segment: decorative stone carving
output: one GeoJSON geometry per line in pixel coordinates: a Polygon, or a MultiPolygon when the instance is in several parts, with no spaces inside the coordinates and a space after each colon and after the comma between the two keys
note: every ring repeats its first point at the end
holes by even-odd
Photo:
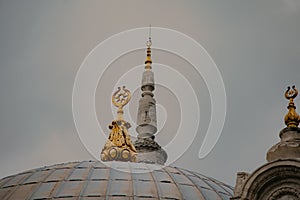
{"type": "Polygon", "coordinates": [[[134,144],[136,149],[138,153],[137,157],[136,162],[152,163],[156,163],[162,165],[166,162],[167,158],[167,153],[162,149],[160,145],[151,138],[140,138],[136,140],[134,144]]]}
{"type": "Polygon", "coordinates": [[[234,191],[234,196],[239,196],[242,192],[242,188],[245,182],[249,176],[251,174],[244,172],[238,172],[237,174],[236,185],[234,191]]]}
{"type": "Polygon", "coordinates": [[[298,200],[300,199],[300,195],[299,188],[298,189],[290,187],[282,187],[279,189],[274,191],[268,198],[268,199],[273,200],[298,200]]]}
{"type": "Polygon", "coordinates": [[[294,87],[289,87],[285,93],[285,97],[289,100],[288,109],[289,110],[284,119],[285,123],[288,126],[282,130],[279,135],[281,139],[281,141],[270,148],[267,154],[267,159],[268,163],[259,168],[248,177],[246,179],[246,175],[238,172],[234,195],[231,199],[240,200],[296,200],[300,199],[300,128],[298,127],[300,120],[300,116],[295,112],[296,108],[294,100],[298,94],[298,90],[294,87]]]}
{"type": "Polygon", "coordinates": [[[300,159],[286,159],[284,160],[277,160],[266,164],[259,168],[252,174],[248,177],[242,186],[236,186],[235,193],[234,197],[230,198],[233,200],[263,200],[292,199],[290,200],[298,199],[300,192],[300,159]]]}

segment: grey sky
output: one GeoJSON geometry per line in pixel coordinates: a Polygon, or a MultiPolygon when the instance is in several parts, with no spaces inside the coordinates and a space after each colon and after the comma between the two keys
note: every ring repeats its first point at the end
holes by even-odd
{"type": "MultiPolygon", "coordinates": [[[[196,171],[233,185],[237,171],[252,171],[265,162],[265,156],[268,149],[279,140],[278,133],[284,126],[283,121],[287,103],[283,96],[286,86],[294,84],[300,88],[300,0],[254,0],[170,1],[70,1],[1,1],[0,3],[0,92],[1,96],[0,107],[0,178],[5,176],[36,167],[75,160],[88,160],[92,158],[81,143],[76,132],[72,116],[72,91],[75,75],[85,56],[99,43],[112,35],[128,29],[147,26],[150,22],[153,26],[173,29],[185,33],[204,46],[218,66],[224,80],[227,97],[227,114],[224,128],[221,137],[212,152],[203,160],[198,160],[198,153],[203,135],[199,134],[190,148],[174,165],[196,171]]],[[[120,57],[107,72],[105,85],[99,84],[97,95],[97,113],[100,121],[107,125],[111,120],[110,97],[113,88],[114,78],[118,79],[117,66],[123,65],[126,69],[143,63],[145,55],[142,50],[120,57]]],[[[207,128],[209,108],[208,93],[201,77],[194,77],[193,71],[189,70],[181,72],[189,78],[200,100],[201,116],[200,126],[203,131],[207,128]]],[[[169,65],[180,71],[180,67],[189,64],[164,51],[153,51],[155,62],[169,65]]],[[[180,119],[175,117],[173,124],[170,118],[164,131],[166,137],[158,136],[162,144],[172,137],[172,131],[180,119]]],[[[163,88],[158,88],[155,94],[158,102],[172,110],[163,95],[172,95],[163,88]]],[[[135,103],[130,103],[133,116],[136,111],[135,103]]],[[[135,93],[133,102],[137,102],[139,93],[135,93]]],[[[300,100],[296,99],[296,104],[300,107],[300,100]]]]}

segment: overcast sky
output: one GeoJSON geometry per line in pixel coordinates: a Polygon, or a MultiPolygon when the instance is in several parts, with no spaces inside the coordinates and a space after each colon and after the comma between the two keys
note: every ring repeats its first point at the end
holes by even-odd
{"type": "MultiPolygon", "coordinates": [[[[0,7],[0,148],[0,178],[29,169],[52,164],[72,161],[93,159],[81,142],[75,128],[72,112],[72,91],[76,74],[81,64],[90,51],[101,42],[113,35],[126,30],[152,25],[179,31],[194,39],[204,47],[216,63],[224,81],[227,99],[227,110],[225,123],[220,139],[209,155],[203,159],[198,159],[198,154],[210,116],[209,101],[209,94],[203,78],[195,77],[191,67],[184,70],[179,67],[191,65],[185,61],[165,51],[153,51],[153,61],[173,67],[189,79],[196,93],[201,111],[200,131],[192,145],[173,165],[196,171],[234,185],[237,171],[246,171],[251,172],[264,163],[267,150],[279,140],[278,132],[284,127],[283,118],[287,111],[286,107],[288,102],[283,96],[286,86],[295,84],[300,89],[300,0],[214,0],[208,1],[200,0],[179,1],[175,0],[157,1],[78,1],[74,0],[30,1],[10,1],[0,0],[0,7]]],[[[136,51],[118,58],[110,67],[97,89],[96,104],[99,122],[106,125],[112,120],[110,96],[114,89],[114,83],[120,78],[122,70],[128,71],[132,67],[143,64],[145,51],[136,51]],[[120,65],[124,67],[120,72],[120,65]]],[[[174,99],[170,105],[168,99],[172,97],[172,92],[163,87],[157,87],[155,95],[158,102],[166,112],[166,116],[170,115],[169,111],[178,109],[179,101],[174,99]]],[[[163,145],[168,142],[181,119],[173,116],[166,119],[166,125],[156,138],[163,145]]],[[[129,106],[132,111],[131,115],[135,118],[139,91],[134,91],[133,99],[129,106]]],[[[296,99],[296,104],[300,107],[300,100],[296,99]]]]}

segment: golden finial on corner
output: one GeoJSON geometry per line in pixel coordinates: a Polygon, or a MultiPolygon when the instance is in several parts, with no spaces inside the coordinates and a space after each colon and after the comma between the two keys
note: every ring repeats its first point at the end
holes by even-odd
{"type": "Polygon", "coordinates": [[[289,105],[287,106],[288,110],[289,110],[284,119],[285,123],[287,126],[288,127],[298,127],[300,121],[300,117],[296,112],[296,107],[294,103],[294,99],[296,98],[298,94],[298,90],[294,87],[296,86],[292,86],[292,88],[290,87],[288,87],[286,93],[285,91],[285,96],[289,101],[289,105]]]}
{"type": "Polygon", "coordinates": [[[109,126],[111,130],[109,137],[102,150],[101,155],[101,161],[126,161],[135,162],[136,158],[136,150],[134,146],[131,141],[130,135],[127,130],[131,127],[130,123],[125,121],[123,118],[123,107],[130,101],[131,95],[130,91],[123,86],[122,88],[119,86],[117,91],[113,93],[112,98],[112,103],[118,108],[118,112],[117,110],[118,115],[117,119],[113,121],[109,126]]]}
{"type": "Polygon", "coordinates": [[[152,62],[151,55],[151,47],[152,43],[151,36],[151,24],[149,27],[149,38],[146,44],[147,46],[147,55],[145,63],[145,68],[146,70],[150,70],[152,68],[151,66],[152,62]]]}

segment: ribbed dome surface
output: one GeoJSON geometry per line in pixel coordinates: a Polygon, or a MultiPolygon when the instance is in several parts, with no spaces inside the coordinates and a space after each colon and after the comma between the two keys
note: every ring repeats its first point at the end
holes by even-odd
{"type": "Polygon", "coordinates": [[[98,161],[85,161],[81,162],[73,162],[50,166],[35,169],[4,178],[0,180],[0,200],[13,199],[13,200],[26,199],[58,199],[71,200],[80,199],[84,200],[113,199],[113,200],[120,199],[148,200],[155,199],[185,199],[192,200],[196,199],[215,200],[229,199],[232,195],[233,188],[216,180],[207,177],[197,173],[174,167],[167,167],[161,168],[157,165],[141,163],[119,162],[108,162],[109,167],[98,161]],[[126,172],[128,169],[131,173],[126,172]]]}

